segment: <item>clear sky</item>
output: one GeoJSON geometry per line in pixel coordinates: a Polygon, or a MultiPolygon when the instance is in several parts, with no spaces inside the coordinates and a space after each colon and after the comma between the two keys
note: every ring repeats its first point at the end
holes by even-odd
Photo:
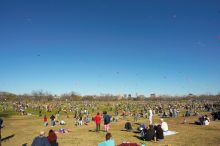
{"type": "Polygon", "coordinates": [[[190,93],[197,94],[210,93],[215,94],[220,92],[220,0],[109,0],[14,0],[0,0],[0,91],[6,91],[21,94],[26,93],[30,93],[34,90],[42,90],[51,92],[53,94],[59,94],[74,91],[82,95],[106,93],[119,94],[140,94],[149,95],[150,93],[176,95],[181,95],[190,93]]]}

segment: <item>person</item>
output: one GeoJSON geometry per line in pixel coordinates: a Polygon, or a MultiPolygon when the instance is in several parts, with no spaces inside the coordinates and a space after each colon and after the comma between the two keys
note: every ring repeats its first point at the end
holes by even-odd
{"type": "Polygon", "coordinates": [[[146,125],[144,124],[140,124],[140,126],[138,128],[139,131],[143,131],[141,130],[146,129],[146,125]]]}
{"type": "Polygon", "coordinates": [[[44,125],[46,128],[48,124],[47,120],[47,117],[48,116],[44,115],[44,125]]]}
{"type": "Polygon", "coordinates": [[[58,111],[55,116],[55,122],[59,122],[59,111],[58,111]]]}
{"type": "Polygon", "coordinates": [[[4,119],[0,118],[0,129],[4,127],[3,124],[3,120],[4,119]]]}
{"type": "Polygon", "coordinates": [[[157,125],[155,128],[156,132],[156,140],[160,141],[164,139],[163,128],[162,130],[161,125],[157,125]]]}
{"type": "Polygon", "coordinates": [[[61,120],[60,123],[60,125],[65,125],[66,124],[64,120],[61,120]]]}
{"type": "Polygon", "coordinates": [[[53,130],[51,129],[48,134],[48,138],[47,136],[49,142],[51,146],[57,146],[58,145],[57,142],[57,136],[53,130]]]}
{"type": "Polygon", "coordinates": [[[215,111],[210,114],[212,115],[214,122],[216,120],[220,120],[220,111],[215,111]]]}
{"type": "Polygon", "coordinates": [[[31,145],[32,146],[51,146],[47,138],[48,137],[43,136],[45,135],[44,131],[41,131],[39,136],[35,137],[31,145]]]}
{"type": "Polygon", "coordinates": [[[79,126],[82,126],[83,124],[83,118],[82,114],[80,114],[79,119],[79,126]]]}
{"type": "Polygon", "coordinates": [[[205,116],[200,116],[196,122],[195,120],[195,124],[198,125],[204,125],[205,123],[205,116]]]}
{"type": "Polygon", "coordinates": [[[126,113],[127,112],[123,111],[122,116],[123,116],[123,120],[127,119],[126,118],[126,113]]]}
{"type": "Polygon", "coordinates": [[[42,115],[42,110],[39,110],[39,117],[43,116],[42,115]]]}
{"type": "Polygon", "coordinates": [[[115,146],[115,143],[113,139],[112,140],[112,136],[111,133],[107,133],[106,136],[106,140],[105,141],[98,144],[98,146],[115,146]]]}
{"type": "Polygon", "coordinates": [[[153,113],[151,107],[149,110],[149,119],[150,125],[152,125],[152,121],[153,113]]]}
{"type": "Polygon", "coordinates": [[[101,117],[99,112],[98,112],[94,119],[94,120],[96,124],[96,132],[99,132],[100,130],[101,117]]]}
{"type": "Polygon", "coordinates": [[[139,115],[136,111],[134,114],[134,122],[137,122],[139,118],[139,115]]]}
{"type": "Polygon", "coordinates": [[[67,129],[59,128],[61,129],[57,129],[59,130],[54,133],[61,134],[72,132],[68,129],[67,129]]]}
{"type": "Polygon", "coordinates": [[[210,124],[210,120],[207,115],[205,115],[204,120],[204,125],[209,125],[210,124]]]}
{"type": "Polygon", "coordinates": [[[149,125],[149,127],[146,131],[143,137],[144,140],[148,141],[155,140],[156,141],[155,129],[154,129],[153,125],[149,125]]]}
{"type": "Polygon", "coordinates": [[[89,115],[86,115],[85,119],[84,117],[84,124],[87,125],[88,125],[88,124],[90,121],[89,115]]]}
{"type": "Polygon", "coordinates": [[[52,114],[50,118],[51,120],[51,126],[52,128],[55,124],[55,116],[52,114]]]}
{"type": "Polygon", "coordinates": [[[115,111],[115,112],[113,120],[114,122],[118,122],[119,117],[118,116],[118,111],[115,111]]]}
{"type": "Polygon", "coordinates": [[[160,124],[163,131],[163,132],[167,132],[168,130],[168,126],[167,122],[164,121],[164,119],[161,119],[161,124],[160,124]]]}
{"type": "Polygon", "coordinates": [[[111,117],[108,115],[106,111],[104,111],[103,114],[104,114],[103,119],[104,117],[104,131],[107,132],[109,131],[110,121],[111,117]]]}
{"type": "Polygon", "coordinates": [[[173,118],[176,118],[177,116],[177,110],[174,106],[173,111],[173,118]]]}
{"type": "Polygon", "coordinates": [[[132,129],[132,127],[131,122],[127,121],[129,122],[126,122],[124,127],[127,131],[131,131],[132,129]]]}

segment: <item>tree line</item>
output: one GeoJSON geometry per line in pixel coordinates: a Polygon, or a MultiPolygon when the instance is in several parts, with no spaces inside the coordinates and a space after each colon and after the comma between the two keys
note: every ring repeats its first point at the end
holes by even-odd
{"type": "Polygon", "coordinates": [[[52,101],[124,101],[128,100],[133,101],[142,101],[146,100],[157,101],[161,101],[165,100],[170,101],[187,100],[191,99],[196,100],[219,100],[220,98],[220,94],[212,95],[193,95],[179,96],[175,96],[163,95],[152,98],[149,97],[139,96],[134,97],[130,96],[118,96],[110,94],[93,95],[89,95],[81,96],[81,95],[77,93],[72,91],[72,92],[61,94],[60,96],[56,95],[54,95],[46,91],[38,90],[40,91],[32,91],[32,93],[30,94],[25,94],[19,95],[11,93],[5,92],[0,92],[0,100],[1,102],[6,101],[45,101],[43,102],[52,101]]]}

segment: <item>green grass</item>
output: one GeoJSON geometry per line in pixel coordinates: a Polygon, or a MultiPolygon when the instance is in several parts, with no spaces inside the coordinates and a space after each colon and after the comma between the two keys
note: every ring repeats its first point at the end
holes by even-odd
{"type": "MultiPolygon", "coordinates": [[[[155,143],[153,142],[143,142],[150,146],[163,146],[167,145],[178,146],[198,146],[196,145],[205,146],[220,146],[220,139],[219,135],[220,131],[220,121],[212,121],[209,126],[197,126],[189,123],[194,122],[198,117],[190,117],[187,122],[187,124],[181,124],[183,120],[183,117],[179,117],[175,119],[172,118],[164,119],[168,122],[170,130],[179,132],[178,134],[170,136],[165,137],[165,141],[155,143]]],[[[51,127],[49,126],[45,128],[43,125],[43,117],[33,116],[13,116],[4,118],[4,123],[5,127],[2,129],[2,138],[15,134],[14,137],[2,143],[3,146],[20,146],[25,143],[30,146],[34,137],[38,135],[40,131],[44,130],[47,134],[51,127]]],[[[71,130],[72,132],[66,134],[58,135],[58,141],[60,146],[96,146],[99,142],[103,141],[105,137],[105,133],[103,132],[98,133],[90,131],[95,129],[95,123],[93,122],[86,126],[78,127],[74,126],[74,122],[72,114],[67,120],[65,114],[59,119],[64,119],[68,124],[61,127],[71,130]]],[[[138,134],[130,132],[123,131],[124,125],[126,121],[122,120],[116,123],[111,123],[110,130],[117,145],[124,141],[135,142],[139,144],[144,141],[142,141],[137,138],[138,134]]],[[[148,119],[142,119],[137,122],[142,123],[149,124],[148,119]]],[[[138,125],[134,123],[131,118],[133,129],[137,129],[138,125]]],[[[154,123],[159,123],[159,119],[156,115],[154,118],[154,123]]],[[[62,126],[56,126],[51,129],[57,130],[62,126]]],[[[101,126],[103,130],[103,123],[101,126]]]]}

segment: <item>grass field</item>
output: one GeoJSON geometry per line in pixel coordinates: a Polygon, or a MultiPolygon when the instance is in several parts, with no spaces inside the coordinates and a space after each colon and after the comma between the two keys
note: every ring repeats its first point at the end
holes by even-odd
{"type": "MultiPolygon", "coordinates": [[[[164,141],[155,143],[153,142],[145,142],[138,139],[139,134],[132,132],[128,132],[124,131],[124,125],[126,121],[122,120],[116,123],[111,123],[110,130],[117,145],[124,141],[135,142],[139,144],[142,142],[146,143],[147,146],[163,146],[167,145],[176,146],[192,146],[196,145],[201,146],[220,146],[220,121],[212,121],[209,126],[197,126],[192,124],[198,117],[190,117],[186,124],[181,124],[183,117],[179,117],[175,119],[172,118],[164,119],[168,122],[169,130],[180,132],[177,135],[166,136],[164,141]]],[[[2,138],[15,134],[13,135],[15,136],[1,143],[4,146],[20,146],[23,144],[27,144],[27,146],[30,146],[34,137],[38,135],[40,131],[44,130],[46,133],[46,135],[51,128],[50,126],[44,128],[43,123],[43,119],[36,116],[13,116],[4,119],[5,128],[2,129],[2,138]]],[[[89,125],[84,125],[80,127],[75,127],[73,117],[67,118],[69,119],[63,118],[68,124],[61,127],[71,130],[72,132],[66,134],[62,134],[58,135],[58,140],[59,146],[94,146],[105,139],[105,132],[102,131],[98,133],[94,132],[95,126],[94,122],[89,123],[89,125]]],[[[148,124],[148,119],[140,119],[137,123],[143,123],[148,124]]],[[[133,129],[137,130],[136,129],[139,125],[131,120],[133,129]]],[[[155,116],[154,119],[154,123],[159,123],[159,118],[155,116]]],[[[56,126],[51,129],[57,130],[62,126],[56,126]]],[[[103,124],[102,127],[103,130],[103,124]]]]}

